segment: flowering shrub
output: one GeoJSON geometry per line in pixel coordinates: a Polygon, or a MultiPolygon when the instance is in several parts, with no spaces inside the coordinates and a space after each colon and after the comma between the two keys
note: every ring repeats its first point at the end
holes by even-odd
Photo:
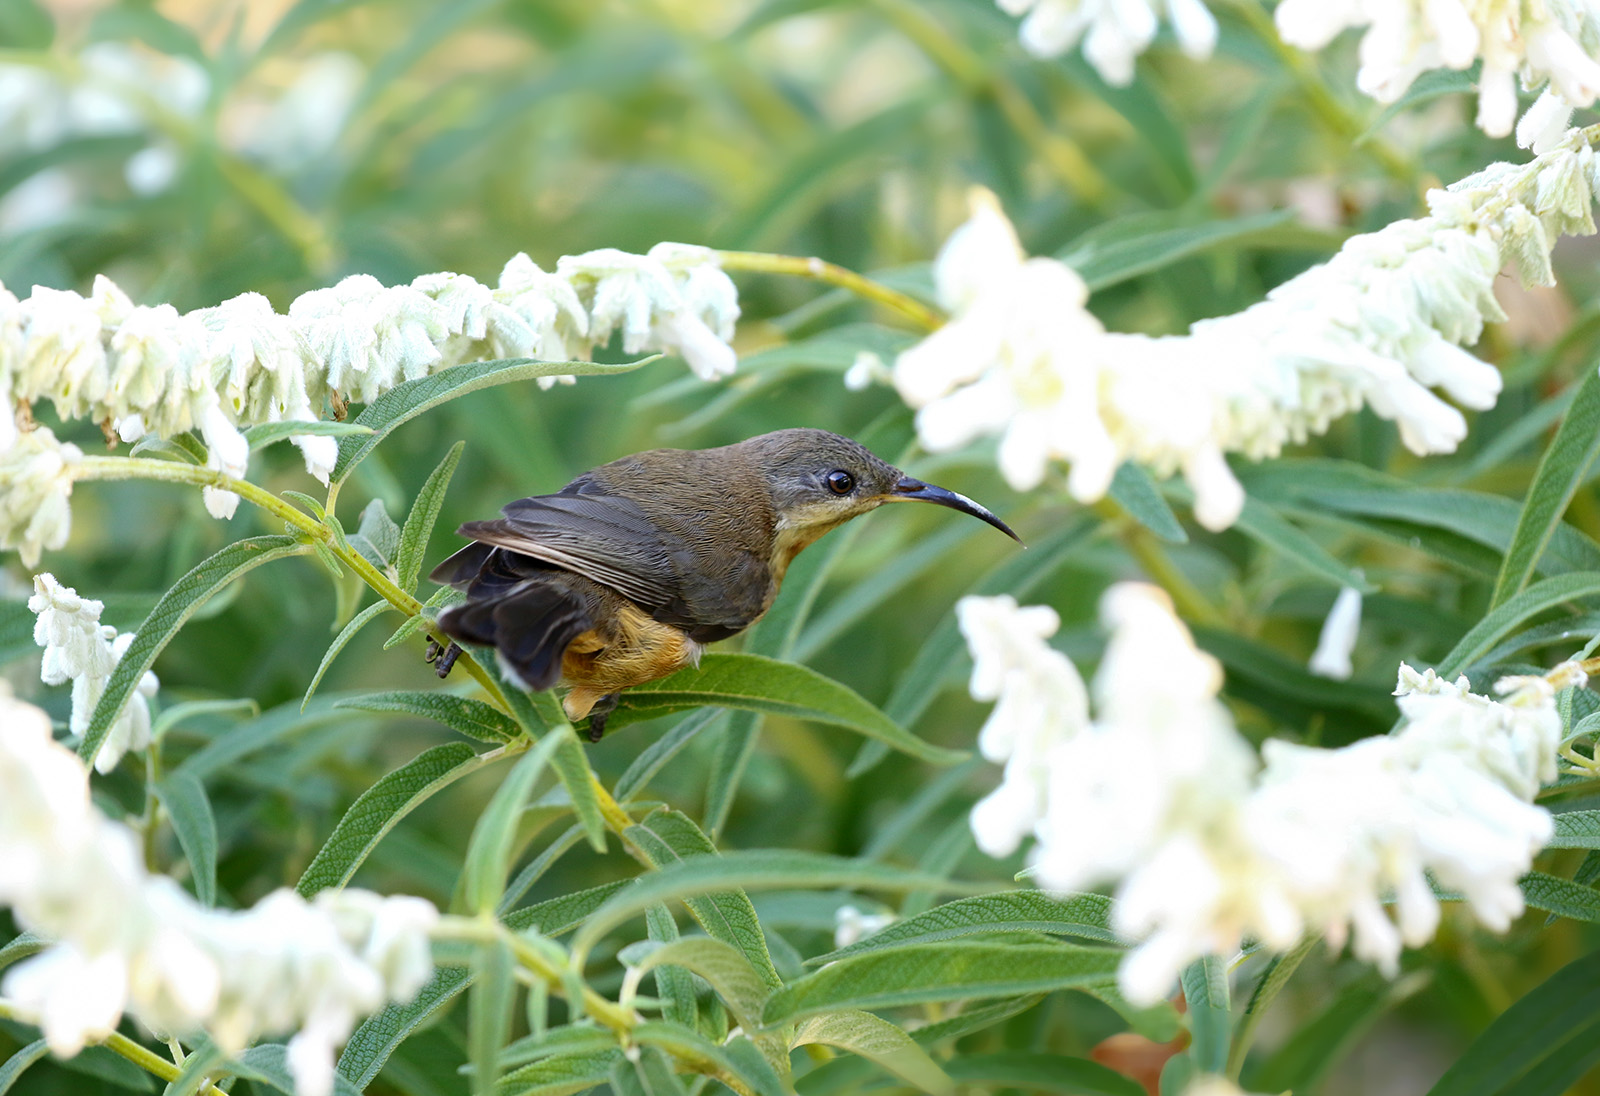
{"type": "Polygon", "coordinates": [[[1030,1090],[1111,1094],[1559,1094],[1592,1083],[1600,780],[1600,498],[1590,474],[1600,430],[1592,253],[1600,129],[1573,115],[1600,96],[1600,22],[1587,4],[1032,0],[604,7],[542,5],[294,5],[277,19],[143,5],[0,7],[0,873],[0,1092],[349,1093],[671,1096],[1030,1090]],[[1029,549],[906,507],[855,522],[800,555],[767,617],[673,676],[626,692],[593,745],[550,693],[526,694],[475,648],[442,683],[429,665],[453,591],[421,581],[467,522],[627,453],[659,446],[709,447],[785,426],[823,426],[995,506],[1029,549]]]}

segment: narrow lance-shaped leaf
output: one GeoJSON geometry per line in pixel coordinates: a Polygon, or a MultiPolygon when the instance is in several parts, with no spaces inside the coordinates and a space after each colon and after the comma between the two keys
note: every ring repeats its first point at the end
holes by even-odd
{"type": "Polygon", "coordinates": [[[215,904],[216,866],[218,843],[215,821],[209,798],[200,779],[191,772],[178,769],[155,785],[154,791],[168,815],[189,864],[196,894],[202,904],[209,907],[215,904]]]}
{"type": "Polygon", "coordinates": [[[176,582],[155,605],[113,671],[92,714],[77,753],[91,765],[109,729],[122,712],[135,687],[173,636],[207,599],[250,570],[265,563],[306,551],[303,545],[290,536],[261,536],[236,542],[202,562],[176,582]]]}
{"type": "Polygon", "coordinates": [[[1040,891],[1021,890],[959,899],[904,920],[898,921],[851,945],[808,960],[807,965],[816,965],[863,953],[981,935],[1032,932],[1077,936],[1109,943],[1118,942],[1110,926],[1111,898],[1096,894],[1083,894],[1060,898],[1040,891]]]}
{"type": "Polygon", "coordinates": [[[243,433],[251,451],[255,451],[273,443],[294,437],[309,436],[350,437],[370,435],[374,431],[371,427],[355,422],[343,422],[331,420],[312,421],[282,421],[258,424],[245,429],[243,433]]]}
{"type": "Polygon", "coordinates": [[[725,1003],[739,1025],[747,1031],[753,1031],[760,1026],[761,1009],[769,989],[741,951],[729,944],[713,938],[691,937],[662,945],[638,964],[640,972],[649,972],[664,964],[681,966],[704,979],[725,1003]]]}
{"type": "Polygon", "coordinates": [[[322,890],[346,884],[377,845],[407,814],[447,785],[480,766],[478,755],[466,743],[454,742],[431,748],[374,783],[351,805],[303,873],[295,889],[306,897],[322,890]]]}
{"type": "Polygon", "coordinates": [[[1497,607],[1468,632],[1438,666],[1440,676],[1453,677],[1471,666],[1498,641],[1523,622],[1563,602],[1600,594],[1600,572],[1574,572],[1539,580],[1497,607]]]}
{"type": "Polygon", "coordinates": [[[411,1001],[404,1004],[389,1004],[362,1022],[348,1041],[339,1059],[338,1068],[341,1075],[350,1078],[357,1088],[363,1089],[373,1081],[396,1049],[412,1032],[447,1007],[471,982],[471,973],[467,968],[439,968],[411,1001]]]}
{"type": "Polygon", "coordinates": [[[933,746],[909,733],[850,688],[802,666],[748,654],[705,654],[698,668],[691,668],[623,692],[620,707],[611,716],[611,727],[652,717],[666,711],[711,705],[763,712],[824,723],[852,730],[919,759],[941,764],[952,764],[967,756],[964,752],[933,746]]]}
{"type": "Polygon", "coordinates": [[[1226,969],[1222,960],[1214,956],[1206,956],[1190,964],[1183,972],[1181,979],[1193,1040],[1189,1051],[1199,1071],[1216,1075],[1224,1070],[1229,1056],[1231,1031],[1230,995],[1226,969]]]}
{"type": "Polygon", "coordinates": [[[697,1068],[709,1067],[723,1080],[737,1082],[757,1096],[792,1096],[793,1089],[786,1085],[756,1047],[745,1037],[732,1038],[725,1044],[714,1043],[699,1032],[676,1023],[647,1021],[636,1027],[632,1033],[634,1040],[643,1046],[656,1047],[697,1068]]]}
{"type": "Polygon", "coordinates": [[[506,743],[519,736],[520,730],[512,720],[485,702],[444,692],[400,691],[358,695],[339,700],[334,707],[379,712],[399,712],[432,720],[475,739],[496,744],[506,743]]]}
{"type": "Polygon", "coordinates": [[[371,428],[372,434],[342,438],[331,482],[341,484],[354,468],[394,429],[435,406],[483,388],[546,376],[614,374],[625,373],[655,359],[646,358],[629,364],[609,365],[590,362],[543,362],[526,359],[499,360],[458,365],[428,376],[405,382],[384,393],[365,407],[355,420],[355,424],[371,428]]]}
{"type": "Polygon", "coordinates": [[[469,999],[468,1020],[468,1041],[469,1057],[473,1070],[473,1092],[478,1096],[489,1096],[499,1075],[499,1052],[510,1039],[513,1005],[516,986],[513,957],[509,947],[502,939],[478,948],[473,964],[474,980],[469,999]]]}
{"type": "Polygon", "coordinates": [[[847,1009],[811,1017],[797,1027],[793,1045],[820,1044],[836,1047],[869,1059],[887,1071],[933,1096],[945,1096],[955,1091],[954,1082],[920,1045],[897,1026],[869,1012],[847,1009]]]}
{"type": "Polygon", "coordinates": [[[614,1063],[610,1073],[610,1083],[614,1096],[685,1096],[686,1090],[674,1072],[671,1062],[664,1053],[654,1047],[642,1047],[633,1056],[614,1063]]]}
{"type": "Polygon", "coordinates": [[[937,943],[873,953],[842,959],[778,990],[768,1001],[763,1017],[768,1025],[839,1008],[870,1010],[945,1001],[1008,996],[1111,983],[1123,954],[1119,949],[1079,947],[1068,945],[1005,945],[971,944],[957,947],[937,943]]]}
{"type": "Polygon", "coordinates": [[[559,743],[557,736],[549,735],[534,745],[515,766],[498,789],[476,824],[467,851],[464,868],[464,892],[468,908],[479,913],[492,913],[506,882],[517,824],[534,786],[559,743]]]}
{"type": "Polygon", "coordinates": [[[393,606],[387,601],[379,600],[356,615],[341,630],[327,650],[309,684],[302,700],[301,710],[307,705],[333,662],[342,651],[366,625],[384,612],[394,610],[393,606]]]}
{"type": "Polygon", "coordinates": [[[570,725],[563,720],[555,730],[548,732],[546,737],[556,739],[555,751],[551,757],[551,765],[563,785],[591,848],[602,853],[606,850],[605,825],[596,790],[597,783],[585,752],[570,725]]]}
{"type": "Polygon", "coordinates": [[[415,589],[424,555],[452,476],[464,448],[464,442],[458,441],[429,476],[420,490],[404,523],[394,561],[400,588],[408,592],[415,589]]]}
{"type": "Polygon", "coordinates": [[[624,1060],[620,1047],[606,1050],[558,1054],[515,1070],[500,1080],[493,1090],[496,1096],[571,1096],[607,1082],[613,1065],[624,1060]]]}
{"type": "Polygon", "coordinates": [[[1495,586],[1490,606],[1500,605],[1526,586],[1540,557],[1561,523],[1562,517],[1600,450],[1600,371],[1593,368],[1584,370],[1573,402],[1544,455],[1528,489],[1519,519],[1495,586]]]}

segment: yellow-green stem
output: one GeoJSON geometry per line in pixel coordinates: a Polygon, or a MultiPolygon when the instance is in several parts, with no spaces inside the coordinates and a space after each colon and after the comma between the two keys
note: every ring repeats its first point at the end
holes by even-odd
{"type": "Polygon", "coordinates": [[[848,269],[815,257],[803,257],[769,253],[737,251],[718,251],[718,260],[723,269],[782,274],[801,277],[840,287],[897,312],[922,328],[931,331],[941,326],[945,319],[938,311],[911,296],[848,269]]]}
{"type": "Polygon", "coordinates": [[[1179,614],[1195,624],[1210,627],[1222,627],[1225,622],[1222,612],[1212,604],[1176,565],[1151,533],[1131,518],[1123,508],[1109,496],[1092,505],[1095,511],[1116,529],[1125,546],[1147,575],[1167,592],[1179,614]]]}
{"type": "MultiPolygon", "coordinates": [[[[90,1040],[90,1045],[101,1045],[150,1073],[169,1083],[177,1079],[181,1072],[181,1067],[134,1041],[114,1031],[98,1044],[90,1040]]],[[[18,1013],[17,1009],[9,1003],[0,999],[0,1018],[16,1020],[26,1023],[31,1021],[18,1013]]],[[[201,1091],[204,1096],[228,1096],[221,1089],[209,1083],[201,1091]]]]}
{"type": "MultiPolygon", "coordinates": [[[[409,616],[419,614],[424,606],[414,597],[397,586],[369,561],[340,542],[328,526],[256,484],[228,476],[212,469],[170,461],[131,457],[87,456],[74,466],[73,477],[78,480],[112,480],[138,478],[213,487],[227,490],[273,514],[322,545],[391,604],[409,616]]],[[[505,714],[512,715],[512,708],[496,680],[465,650],[456,661],[486,692],[494,704],[505,714]]],[[[604,820],[620,838],[633,821],[591,772],[591,780],[604,820]]],[[[427,634],[443,645],[449,639],[427,628],[427,634]]]]}
{"type": "MultiPolygon", "coordinates": [[[[1310,109],[1325,126],[1342,139],[1353,142],[1367,131],[1367,123],[1353,112],[1332,93],[1308,57],[1298,49],[1283,42],[1272,17],[1258,0],[1231,0],[1231,6],[1261,42],[1274,52],[1283,66],[1296,80],[1310,109]]],[[[1387,174],[1409,185],[1416,185],[1421,177],[1420,165],[1381,138],[1373,135],[1360,143],[1360,148],[1374,159],[1387,174]]]]}
{"type": "Polygon", "coordinates": [[[1018,136],[1031,145],[1054,174],[1082,200],[1092,205],[1102,204],[1115,188],[1077,143],[1063,134],[1052,130],[1030,99],[1015,85],[994,72],[985,59],[911,0],[875,0],[875,7],[935,63],[970,92],[990,94],[1018,136]]]}

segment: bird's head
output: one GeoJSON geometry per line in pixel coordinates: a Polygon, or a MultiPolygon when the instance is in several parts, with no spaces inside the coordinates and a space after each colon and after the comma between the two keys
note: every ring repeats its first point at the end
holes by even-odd
{"type": "Polygon", "coordinates": [[[778,545],[788,558],[832,528],[888,502],[920,501],[955,509],[984,521],[1020,542],[1015,533],[989,510],[961,494],[909,477],[851,439],[819,429],[798,428],[761,435],[742,443],[766,480],[778,521],[778,545]]]}

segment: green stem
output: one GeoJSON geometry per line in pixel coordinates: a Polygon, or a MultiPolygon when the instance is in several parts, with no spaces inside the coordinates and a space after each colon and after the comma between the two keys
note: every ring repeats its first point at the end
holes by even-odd
{"type": "Polygon", "coordinates": [[[842,288],[897,312],[922,328],[931,331],[941,327],[945,319],[938,311],[908,295],[848,269],[815,257],[802,257],[768,253],[737,251],[718,251],[718,263],[725,269],[782,274],[811,279],[842,288]]]}
{"type": "Polygon", "coordinates": [[[1101,206],[1114,191],[1113,185],[1073,139],[1052,130],[1036,107],[1018,87],[994,72],[980,55],[911,0],[874,0],[874,4],[897,29],[970,93],[990,95],[1017,134],[1035,150],[1059,179],[1085,202],[1101,206]]]}
{"type": "MultiPolygon", "coordinates": [[[[1230,0],[1230,6],[1255,36],[1275,54],[1282,65],[1296,80],[1310,109],[1329,130],[1347,141],[1356,142],[1368,129],[1367,123],[1332,93],[1306,54],[1282,41],[1272,17],[1257,0],[1230,0]]],[[[1419,164],[1379,136],[1370,136],[1358,146],[1374,159],[1387,174],[1409,185],[1417,184],[1421,174],[1419,164]]]]}
{"type": "MultiPolygon", "coordinates": [[[[97,1043],[91,1041],[90,1045],[101,1045],[150,1073],[169,1083],[177,1079],[181,1072],[181,1067],[117,1032],[113,1032],[97,1043]]],[[[0,999],[0,1018],[28,1023],[32,1022],[28,1017],[21,1015],[15,1006],[0,999]]],[[[229,1096],[212,1083],[201,1090],[203,1096],[229,1096]]]]}
{"type": "MultiPolygon", "coordinates": [[[[213,469],[170,461],[118,456],[91,456],[82,458],[73,468],[74,480],[116,480],[137,478],[213,487],[231,491],[276,516],[328,550],[396,608],[411,617],[420,614],[424,606],[414,597],[397,586],[368,560],[351,549],[330,528],[278,496],[249,481],[233,478],[213,469]]],[[[456,662],[475,680],[500,710],[515,719],[514,710],[498,683],[470,653],[463,650],[456,662]]],[[[631,848],[623,833],[634,821],[591,773],[591,779],[603,817],[616,834],[631,848]]],[[[443,646],[451,641],[433,628],[424,628],[427,635],[443,646]]]]}
{"type": "MultiPolygon", "coordinates": [[[[521,935],[512,931],[497,919],[490,917],[463,917],[446,915],[429,933],[434,939],[459,941],[481,944],[504,942],[522,967],[543,981],[557,994],[565,997],[568,991],[568,976],[572,973],[558,967],[521,935]]],[[[581,1000],[569,1003],[581,1007],[585,1013],[618,1034],[626,1036],[638,1021],[633,1012],[606,998],[580,980],[581,1000]]]]}
{"type": "Polygon", "coordinates": [[[1124,545],[1150,579],[1163,588],[1172,599],[1179,615],[1198,625],[1218,628],[1226,626],[1224,616],[1174,563],[1153,534],[1133,520],[1119,504],[1108,496],[1093,504],[1092,508],[1117,532],[1124,545]]]}

